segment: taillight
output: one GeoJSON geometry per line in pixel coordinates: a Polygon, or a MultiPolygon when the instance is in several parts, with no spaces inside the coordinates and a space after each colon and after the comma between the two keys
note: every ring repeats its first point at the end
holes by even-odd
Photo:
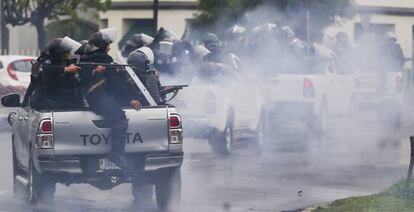
{"type": "Polygon", "coordinates": [[[49,149],[53,148],[53,124],[51,119],[49,118],[48,118],[41,120],[38,129],[36,144],[36,148],[45,149],[49,149]]]}
{"type": "Polygon", "coordinates": [[[177,114],[170,114],[169,119],[169,143],[172,144],[181,144],[183,140],[182,133],[182,125],[180,116],[177,114]]]}
{"type": "Polygon", "coordinates": [[[7,71],[11,79],[12,78],[14,80],[18,81],[18,79],[16,73],[16,72],[13,67],[13,64],[9,64],[7,68],[7,71]]]}
{"type": "Polygon", "coordinates": [[[181,124],[180,122],[180,118],[178,116],[174,115],[173,115],[171,116],[170,117],[170,128],[179,128],[181,124]]]}
{"type": "Polygon", "coordinates": [[[50,119],[45,119],[41,121],[40,124],[40,132],[43,133],[52,133],[52,123],[50,119]]]}
{"type": "Polygon", "coordinates": [[[403,89],[403,80],[402,76],[397,76],[395,80],[395,88],[397,93],[401,93],[403,89]]]}
{"type": "Polygon", "coordinates": [[[312,80],[308,78],[304,78],[303,85],[303,96],[306,98],[311,98],[315,97],[315,90],[314,85],[312,80]]]}

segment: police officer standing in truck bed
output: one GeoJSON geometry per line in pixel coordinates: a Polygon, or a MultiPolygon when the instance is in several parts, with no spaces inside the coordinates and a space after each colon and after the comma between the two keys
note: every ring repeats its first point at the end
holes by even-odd
{"type": "MultiPolygon", "coordinates": [[[[123,169],[127,167],[126,161],[123,155],[126,141],[125,137],[128,127],[128,121],[122,107],[126,98],[134,109],[139,110],[141,106],[139,100],[134,100],[132,95],[129,95],[128,89],[125,85],[125,73],[117,70],[117,68],[92,65],[81,65],[82,71],[80,72],[81,82],[85,92],[87,100],[91,110],[97,114],[103,116],[111,128],[111,153],[109,159],[119,167],[123,169]]],[[[93,34],[88,41],[89,48],[85,48],[80,60],[81,63],[102,63],[109,64],[113,63],[112,57],[108,55],[109,45],[114,41],[117,31],[113,28],[103,29],[93,34]]]]}

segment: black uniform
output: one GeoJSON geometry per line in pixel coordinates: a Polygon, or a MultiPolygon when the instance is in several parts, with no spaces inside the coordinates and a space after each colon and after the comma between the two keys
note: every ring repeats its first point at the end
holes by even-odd
{"type": "MultiPolygon", "coordinates": [[[[112,154],[115,157],[119,157],[123,154],[125,146],[125,136],[128,126],[128,122],[124,111],[122,110],[122,106],[125,106],[130,99],[128,90],[125,85],[125,80],[123,73],[125,72],[118,72],[116,69],[107,67],[107,69],[102,73],[98,73],[93,70],[97,67],[96,66],[88,65],[83,65],[80,74],[82,85],[86,93],[86,97],[91,110],[97,114],[103,116],[111,128],[112,154]]],[[[82,56],[80,62],[87,63],[106,63],[108,64],[113,63],[113,59],[106,53],[100,50],[97,50],[93,52],[82,56]]]]}
{"type": "Polygon", "coordinates": [[[52,58],[44,60],[40,66],[40,74],[36,77],[32,75],[32,82],[34,85],[34,94],[32,97],[31,106],[37,110],[57,110],[74,109],[78,109],[82,108],[82,106],[74,75],[75,74],[65,73],[64,68],[69,65],[70,65],[70,61],[58,60],[52,58]]]}

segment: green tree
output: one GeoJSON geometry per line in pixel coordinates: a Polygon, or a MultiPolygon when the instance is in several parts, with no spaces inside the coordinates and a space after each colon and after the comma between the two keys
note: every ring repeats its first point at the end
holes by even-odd
{"type": "Polygon", "coordinates": [[[40,0],[3,0],[2,3],[5,23],[14,26],[23,25],[29,23],[35,26],[38,36],[38,48],[43,49],[46,41],[45,20],[59,20],[59,17],[68,16],[73,19],[78,19],[78,10],[88,10],[88,8],[94,8],[99,11],[103,11],[110,7],[111,0],[40,0]]]}
{"type": "Polygon", "coordinates": [[[223,27],[227,27],[239,22],[254,22],[251,24],[259,24],[268,21],[277,23],[283,25],[289,25],[295,29],[302,37],[306,35],[307,11],[310,11],[310,22],[312,29],[312,34],[314,38],[320,37],[322,30],[327,26],[335,24],[338,18],[349,18],[354,15],[353,10],[354,0],[198,0],[198,7],[199,11],[196,17],[196,27],[221,32],[223,27]]]}

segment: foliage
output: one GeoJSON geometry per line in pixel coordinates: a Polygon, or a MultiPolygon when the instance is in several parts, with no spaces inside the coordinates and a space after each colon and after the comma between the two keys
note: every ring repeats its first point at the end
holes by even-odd
{"type": "Polygon", "coordinates": [[[318,208],[313,212],[346,212],[350,211],[371,212],[405,212],[414,211],[414,190],[412,189],[408,191],[404,190],[405,184],[405,180],[401,180],[401,181],[392,186],[391,188],[382,193],[369,196],[361,197],[356,197],[340,200],[335,201],[326,208],[318,208]]]}
{"type": "Polygon", "coordinates": [[[311,24],[316,34],[324,28],[337,22],[337,18],[349,18],[354,15],[352,8],[354,4],[354,0],[268,0],[198,0],[198,6],[199,12],[196,16],[196,25],[200,28],[212,28],[218,31],[223,27],[226,28],[236,23],[249,24],[257,24],[269,21],[285,25],[289,25],[301,34],[305,33],[306,19],[306,11],[309,9],[311,16],[311,24]]]}
{"type": "Polygon", "coordinates": [[[44,47],[45,37],[44,23],[46,19],[51,20],[57,20],[63,16],[68,16],[73,19],[78,19],[78,10],[86,10],[89,8],[95,8],[98,10],[106,10],[112,2],[109,0],[100,1],[102,0],[7,0],[2,2],[5,23],[14,26],[23,25],[29,23],[35,26],[37,30],[39,39],[38,38],[40,48],[44,47]]]}
{"type": "Polygon", "coordinates": [[[97,31],[99,27],[96,25],[83,20],[77,19],[67,19],[69,20],[65,20],[55,21],[50,23],[45,26],[47,33],[47,40],[50,40],[57,37],[61,37],[68,36],[75,40],[87,40],[91,34],[97,31]]]}

